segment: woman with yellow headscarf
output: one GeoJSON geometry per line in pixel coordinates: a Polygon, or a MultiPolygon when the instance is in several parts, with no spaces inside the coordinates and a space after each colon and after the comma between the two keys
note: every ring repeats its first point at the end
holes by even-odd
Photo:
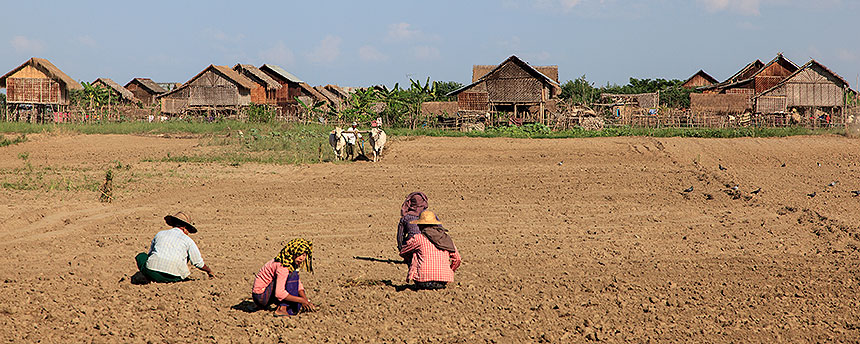
{"type": "Polygon", "coordinates": [[[312,272],[312,257],[313,243],[308,240],[298,238],[292,240],[281,250],[277,256],[265,264],[256,275],[252,291],[252,297],[255,303],[262,309],[266,309],[272,304],[277,304],[275,316],[295,315],[302,311],[313,311],[317,307],[311,303],[305,294],[305,290],[300,280],[298,270],[303,267],[307,272],[312,272]]]}

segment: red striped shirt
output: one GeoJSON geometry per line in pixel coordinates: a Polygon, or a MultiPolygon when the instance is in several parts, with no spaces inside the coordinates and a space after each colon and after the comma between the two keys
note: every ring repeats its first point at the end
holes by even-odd
{"type": "Polygon", "coordinates": [[[412,260],[407,277],[407,281],[412,280],[419,282],[437,281],[444,282],[449,282],[453,281],[453,275],[461,263],[461,257],[458,251],[450,252],[438,249],[422,234],[416,234],[411,237],[401,249],[400,255],[404,257],[412,256],[412,260]]]}

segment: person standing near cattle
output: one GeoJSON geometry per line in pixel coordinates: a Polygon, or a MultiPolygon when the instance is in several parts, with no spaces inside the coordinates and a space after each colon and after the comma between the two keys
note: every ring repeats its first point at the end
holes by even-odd
{"type": "Polygon", "coordinates": [[[351,126],[343,132],[343,135],[346,140],[346,155],[351,158],[356,158],[356,149],[355,151],[357,140],[362,137],[357,128],[357,122],[352,122],[351,126]]]}
{"type": "Polygon", "coordinates": [[[273,303],[278,305],[275,311],[275,316],[295,315],[302,311],[314,311],[317,307],[311,303],[305,294],[305,290],[300,279],[298,270],[303,266],[307,272],[313,272],[312,265],[312,242],[301,238],[297,238],[290,241],[280,252],[276,257],[266,263],[256,275],[252,290],[252,297],[255,304],[264,310],[273,303]]]}
{"type": "Polygon", "coordinates": [[[446,229],[441,227],[441,223],[432,211],[426,210],[420,214],[419,219],[409,222],[419,226],[420,233],[411,236],[402,247],[400,253],[401,257],[411,260],[407,277],[407,281],[414,280],[416,289],[423,290],[445,289],[449,282],[453,281],[453,274],[459,267],[461,263],[461,257],[446,229]]]}
{"type": "Polygon", "coordinates": [[[210,278],[215,277],[210,267],[205,264],[196,243],[190,238],[189,234],[197,233],[196,227],[192,224],[190,216],[180,211],[173,215],[168,215],[164,217],[165,222],[173,228],[158,232],[153,239],[148,253],[139,253],[136,257],[136,263],[141,273],[151,281],[166,283],[186,280],[190,274],[187,264],[189,261],[197,268],[207,273],[210,278]]]}

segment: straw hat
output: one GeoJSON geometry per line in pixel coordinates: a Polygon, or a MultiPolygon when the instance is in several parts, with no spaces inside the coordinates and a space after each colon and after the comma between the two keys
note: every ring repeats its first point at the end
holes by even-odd
{"type": "Polygon", "coordinates": [[[428,225],[438,224],[442,224],[433,212],[428,210],[422,212],[417,220],[410,221],[411,224],[428,225]]]}
{"type": "Polygon", "coordinates": [[[196,233],[197,231],[196,227],[192,223],[190,216],[181,211],[173,215],[168,215],[164,217],[165,222],[169,225],[175,227],[183,227],[187,229],[189,233],[196,233]]]}

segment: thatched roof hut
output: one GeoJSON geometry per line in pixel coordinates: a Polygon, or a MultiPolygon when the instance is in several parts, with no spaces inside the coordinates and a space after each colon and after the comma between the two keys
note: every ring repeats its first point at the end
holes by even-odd
{"type": "Polygon", "coordinates": [[[45,59],[33,57],[11,71],[0,77],[0,88],[7,88],[6,100],[7,104],[31,104],[45,106],[69,105],[69,90],[83,90],[83,86],[63,72],[49,61],[45,59]]]}
{"type": "Polygon", "coordinates": [[[825,109],[828,114],[841,114],[845,104],[845,95],[850,86],[846,80],[815,60],[811,60],[806,64],[774,86],[755,96],[756,112],[763,113],[785,113],[792,109],[802,110],[817,109],[825,109]]]}
{"type": "Polygon", "coordinates": [[[110,90],[113,94],[118,100],[118,102],[125,103],[137,103],[138,99],[135,98],[134,94],[130,91],[109,78],[99,78],[92,82],[92,86],[97,87],[101,87],[110,90]]]}
{"type": "Polygon", "coordinates": [[[124,87],[132,93],[134,97],[144,104],[154,104],[156,101],[156,97],[161,94],[168,92],[158,84],[148,78],[134,78],[125,85],[124,87]]]}
{"type": "MultiPolygon", "coordinates": [[[[557,66],[549,66],[545,71],[555,75],[555,79],[549,76],[515,56],[511,56],[501,63],[470,84],[448,94],[448,96],[457,96],[459,111],[498,112],[511,112],[515,117],[540,122],[545,119],[546,104],[549,99],[557,96],[561,91],[561,87],[557,80],[557,66]],[[531,113],[530,109],[537,109],[536,113],[531,113]],[[520,112],[526,114],[521,117],[520,112]]],[[[484,67],[476,65],[473,69],[473,78],[476,73],[483,73],[484,67]]]]}
{"type": "Polygon", "coordinates": [[[245,64],[237,64],[232,68],[236,71],[252,81],[257,85],[251,89],[251,102],[258,104],[270,104],[274,105],[277,103],[276,94],[277,90],[281,89],[282,85],[265,73],[253,65],[245,64]]]}
{"type": "Polygon", "coordinates": [[[176,114],[188,111],[196,111],[221,110],[236,111],[245,106],[249,105],[251,101],[250,91],[257,84],[226,66],[219,66],[211,65],[179,87],[158,97],[162,102],[162,112],[176,114]]]}
{"type": "Polygon", "coordinates": [[[718,81],[707,73],[702,70],[700,70],[682,83],[681,85],[683,88],[692,89],[703,86],[707,86],[712,85],[718,83],[718,81]]]}

